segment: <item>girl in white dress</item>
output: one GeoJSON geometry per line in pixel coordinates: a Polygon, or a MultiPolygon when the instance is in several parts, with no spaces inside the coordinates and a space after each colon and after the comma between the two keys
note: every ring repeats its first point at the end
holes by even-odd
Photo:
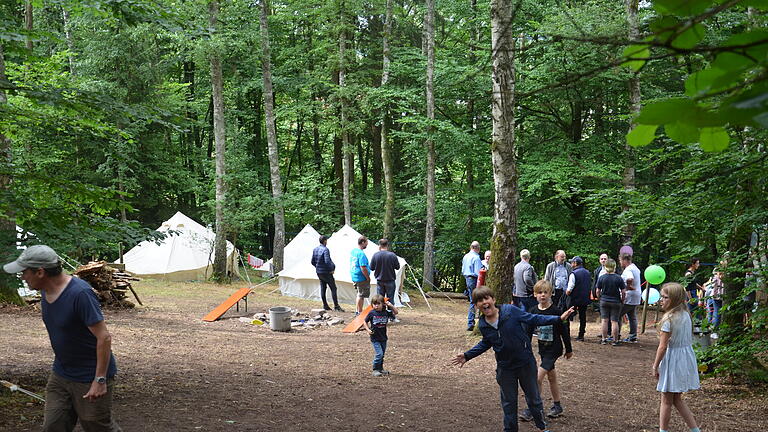
{"type": "Polygon", "coordinates": [[[653,366],[653,375],[658,381],[657,390],[661,392],[659,419],[660,432],[667,432],[673,406],[677,409],[691,432],[701,432],[692,413],[682,398],[682,393],[692,390],[698,389],[700,384],[696,359],[692,346],[692,323],[690,314],[688,310],[686,292],[683,286],[677,283],[666,283],[661,290],[661,304],[666,312],[660,322],[660,340],[653,366]]]}

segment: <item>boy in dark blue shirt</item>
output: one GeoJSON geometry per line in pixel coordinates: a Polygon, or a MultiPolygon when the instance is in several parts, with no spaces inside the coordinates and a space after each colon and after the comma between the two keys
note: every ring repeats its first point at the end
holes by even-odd
{"type": "Polygon", "coordinates": [[[383,361],[387,346],[387,324],[398,312],[397,308],[391,303],[385,300],[381,294],[376,294],[371,297],[371,304],[373,308],[368,314],[363,324],[370,337],[371,343],[374,349],[375,354],[373,362],[373,376],[377,377],[390,374],[389,372],[383,369],[383,361]],[[392,308],[390,311],[386,307],[392,308]]]}
{"type": "Polygon", "coordinates": [[[496,305],[492,290],[482,285],[472,293],[474,301],[482,315],[478,327],[483,337],[481,341],[465,353],[457,354],[452,363],[461,367],[469,360],[493,348],[497,360],[496,379],[500,387],[500,396],[504,417],[504,432],[518,432],[517,413],[517,392],[518,382],[524,393],[527,404],[537,427],[541,430],[546,430],[546,424],[543,417],[543,408],[537,382],[537,369],[529,338],[523,329],[522,323],[530,326],[553,325],[567,319],[575,311],[572,307],[560,316],[554,316],[530,314],[511,304],[496,305]]]}

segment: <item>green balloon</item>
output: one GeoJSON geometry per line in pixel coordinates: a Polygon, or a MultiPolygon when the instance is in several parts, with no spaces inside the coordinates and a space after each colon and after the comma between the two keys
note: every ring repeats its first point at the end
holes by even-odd
{"type": "Polygon", "coordinates": [[[657,265],[652,265],[648,267],[644,271],[645,278],[649,284],[656,285],[661,284],[665,280],[666,276],[665,270],[661,267],[657,265]]]}

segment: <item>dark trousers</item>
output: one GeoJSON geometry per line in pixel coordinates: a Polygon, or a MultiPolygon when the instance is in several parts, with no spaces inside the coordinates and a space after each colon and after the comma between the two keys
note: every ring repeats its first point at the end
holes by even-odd
{"type": "Polygon", "coordinates": [[[565,311],[566,310],[565,305],[565,300],[564,291],[560,289],[555,289],[554,292],[552,299],[553,304],[555,305],[563,311],[565,311]]]}
{"type": "Polygon", "coordinates": [[[339,306],[337,295],[337,288],[333,274],[329,273],[317,273],[320,283],[320,294],[322,301],[324,307],[328,307],[326,296],[326,290],[329,286],[331,290],[332,299],[334,303],[334,308],[339,306]]]}
{"type": "Polygon", "coordinates": [[[377,280],[377,292],[381,295],[388,299],[391,303],[395,304],[395,298],[394,300],[396,285],[395,281],[383,281],[377,280]]]}
{"type": "Polygon", "coordinates": [[[500,387],[500,395],[501,403],[504,415],[504,432],[518,432],[518,415],[517,411],[518,393],[518,384],[523,391],[527,405],[537,427],[542,430],[546,429],[546,424],[543,415],[543,404],[541,400],[537,380],[537,366],[533,358],[524,365],[518,368],[512,369],[497,367],[496,374],[496,378],[497,382],[500,387]]]}
{"type": "Polygon", "coordinates": [[[533,297],[525,297],[513,296],[513,304],[524,311],[528,311],[532,306],[537,304],[537,300],[533,297]]]}
{"type": "MultiPolygon", "coordinates": [[[[587,321],[587,311],[590,305],[573,305],[576,309],[578,313],[579,321],[579,328],[578,337],[583,338],[585,333],[587,321]]],[[[573,319],[574,315],[571,315],[571,319],[573,319]]]]}

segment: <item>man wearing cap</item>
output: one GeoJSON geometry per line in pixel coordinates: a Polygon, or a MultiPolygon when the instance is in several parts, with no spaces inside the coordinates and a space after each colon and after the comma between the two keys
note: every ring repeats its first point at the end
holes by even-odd
{"type": "Polygon", "coordinates": [[[572,271],[568,281],[568,285],[565,293],[567,297],[566,307],[574,307],[578,310],[580,326],[576,341],[584,341],[587,319],[586,313],[590,300],[589,296],[591,288],[591,276],[589,271],[585,269],[583,259],[579,256],[575,256],[570,260],[572,271]]]}
{"type": "Polygon", "coordinates": [[[98,299],[88,283],[80,279],[63,273],[58,256],[54,250],[44,245],[29,246],[14,262],[4,265],[3,269],[9,273],[20,273],[31,289],[40,291],[42,315],[55,356],[51,374],[47,383],[43,431],[72,431],[79,420],[84,431],[122,431],[111,414],[113,379],[117,370],[111,350],[111,336],[106,327],[98,299]]]}
{"type": "Polygon", "coordinates": [[[466,289],[464,294],[468,296],[470,304],[469,304],[467,320],[467,331],[471,331],[474,329],[475,321],[475,305],[472,299],[472,292],[476,287],[480,269],[482,268],[482,263],[479,255],[480,245],[478,241],[472,241],[469,252],[464,255],[462,259],[462,274],[465,278],[466,284],[466,289]]]}

